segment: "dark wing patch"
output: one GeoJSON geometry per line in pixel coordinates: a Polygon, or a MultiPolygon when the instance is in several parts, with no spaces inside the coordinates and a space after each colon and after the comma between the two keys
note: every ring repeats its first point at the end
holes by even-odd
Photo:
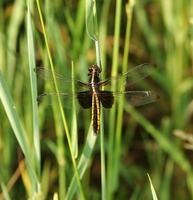
{"type": "Polygon", "coordinates": [[[87,109],[85,108],[90,108],[92,105],[92,93],[89,91],[81,91],[83,92],[78,92],[77,95],[78,100],[80,105],[84,108],[87,109]]]}
{"type": "Polygon", "coordinates": [[[114,102],[114,98],[112,92],[108,91],[100,91],[98,94],[98,95],[103,107],[106,108],[111,108],[114,102]]]}

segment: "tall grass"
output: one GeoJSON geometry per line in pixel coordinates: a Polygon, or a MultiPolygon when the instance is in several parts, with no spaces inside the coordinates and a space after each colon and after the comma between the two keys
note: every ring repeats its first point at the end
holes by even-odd
{"type": "MultiPolygon", "coordinates": [[[[175,2],[163,0],[157,1],[152,0],[146,1],[94,1],[88,0],[72,1],[28,1],[18,0],[13,3],[0,2],[0,97],[1,101],[0,112],[0,153],[0,180],[1,186],[0,199],[65,199],[151,199],[153,194],[154,199],[193,199],[193,178],[191,162],[191,158],[183,146],[183,141],[173,135],[176,130],[180,130],[186,133],[192,134],[192,89],[193,85],[192,70],[192,21],[193,13],[191,8],[192,0],[188,2],[182,0],[175,2]],[[131,107],[123,97],[119,97],[112,110],[101,110],[101,129],[98,136],[94,136],[90,122],[90,112],[82,109],[76,104],[75,99],[71,98],[72,109],[65,109],[66,102],[58,95],[60,91],[68,91],[74,94],[75,85],[69,85],[56,79],[55,71],[59,72],[66,78],[71,80],[78,79],[87,81],[87,72],[89,65],[96,63],[102,68],[102,78],[118,75],[125,72],[133,66],[145,62],[153,62],[158,66],[158,70],[147,81],[143,81],[137,86],[143,89],[153,90],[159,94],[160,98],[156,103],[138,108],[131,107]],[[34,69],[38,66],[51,69],[52,75],[50,80],[38,80],[34,69]],[[50,105],[48,98],[38,104],[36,100],[38,95],[45,92],[55,92],[57,96],[50,105]],[[147,172],[151,178],[148,182],[147,172]]],[[[120,90],[122,86],[112,85],[112,90],[120,90]]]]}

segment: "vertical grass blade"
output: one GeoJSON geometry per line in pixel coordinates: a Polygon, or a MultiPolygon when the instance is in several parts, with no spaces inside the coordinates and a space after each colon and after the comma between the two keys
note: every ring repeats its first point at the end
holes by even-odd
{"type": "MultiPolygon", "coordinates": [[[[93,135],[92,127],[90,124],[90,126],[86,140],[83,151],[80,157],[80,159],[78,163],[78,173],[79,173],[81,178],[82,178],[89,164],[91,157],[92,152],[94,148],[97,137],[93,135]]],[[[77,190],[77,188],[75,176],[74,176],[71,181],[70,185],[67,192],[66,199],[66,200],[70,200],[72,199],[74,195],[77,190]]]]}
{"type": "Polygon", "coordinates": [[[56,129],[57,145],[56,146],[57,150],[56,156],[57,154],[58,167],[59,181],[59,195],[60,199],[64,199],[66,191],[66,163],[65,152],[64,135],[64,130],[61,117],[62,116],[58,115],[59,111],[58,106],[56,101],[54,101],[53,106],[53,112],[55,123],[58,125],[54,128],[56,129]]]}
{"type": "MultiPolygon", "coordinates": [[[[109,120],[110,120],[109,124],[110,124],[109,130],[108,147],[108,157],[107,176],[107,190],[108,194],[107,195],[107,199],[112,199],[112,195],[115,188],[115,184],[114,180],[115,178],[113,173],[114,163],[114,146],[115,124],[115,106],[111,109],[110,113],[110,117],[109,120]]],[[[117,75],[118,68],[118,64],[119,46],[120,31],[121,19],[121,14],[122,2],[121,0],[117,0],[116,3],[115,19],[114,36],[114,43],[113,54],[112,69],[111,76],[113,76],[113,77],[117,75]]],[[[113,84],[112,85],[112,91],[116,91],[116,87],[115,83],[113,84]]]]}
{"type": "Polygon", "coordinates": [[[78,4],[78,10],[76,16],[75,28],[76,26],[77,28],[77,32],[78,30],[77,34],[80,35],[81,35],[82,32],[84,28],[84,23],[85,19],[84,12],[84,8],[85,0],[80,0],[78,4]]]}
{"type": "Polygon", "coordinates": [[[64,131],[65,129],[68,144],[71,158],[74,170],[75,176],[76,176],[77,184],[79,188],[80,194],[82,199],[85,199],[81,183],[76,164],[73,154],[72,147],[71,139],[69,131],[67,124],[66,118],[62,107],[62,103],[60,98],[59,91],[58,87],[54,70],[54,66],[53,61],[52,59],[50,50],[48,45],[48,41],[45,29],[45,27],[41,10],[39,0],[36,0],[36,2],[40,19],[44,37],[46,48],[48,55],[49,60],[51,68],[52,75],[53,77],[54,87],[57,94],[57,100],[59,108],[61,115],[64,128],[64,131]]]}
{"type": "MultiPolygon", "coordinates": [[[[115,188],[117,188],[119,184],[118,182],[120,163],[121,146],[122,146],[121,142],[122,132],[122,122],[123,118],[124,100],[124,96],[121,96],[119,99],[116,123],[117,124],[116,129],[115,142],[114,149],[115,147],[114,160],[114,165],[113,172],[114,176],[115,188]]],[[[132,17],[134,2],[135,1],[131,0],[126,6],[127,23],[125,37],[124,53],[123,57],[123,61],[122,74],[124,74],[127,70],[128,65],[128,61],[130,42],[130,37],[131,27],[132,17]]],[[[122,84],[118,86],[120,91],[121,90],[125,88],[120,88],[124,86],[124,84],[122,84]]]]}
{"type": "Polygon", "coordinates": [[[86,27],[87,35],[95,42],[96,60],[97,65],[101,68],[101,64],[100,47],[98,33],[98,27],[97,16],[96,1],[94,0],[86,0],[86,27]]]}
{"type": "Polygon", "coordinates": [[[190,57],[191,55],[191,60],[193,63],[193,0],[190,1],[189,14],[190,28],[190,46],[191,52],[190,57]]]}
{"type": "MultiPolygon", "coordinates": [[[[75,103],[76,99],[74,98],[73,97],[72,104],[72,113],[71,128],[71,133],[72,149],[74,157],[75,158],[79,157],[78,156],[78,134],[77,125],[76,110],[76,101],[75,103]]],[[[72,61],[72,79],[73,81],[74,79],[74,64],[72,61]]],[[[74,80],[72,83],[72,92],[74,95],[75,91],[75,85],[74,80]]]]}
{"type": "Polygon", "coordinates": [[[152,195],[153,199],[154,200],[158,200],[156,193],[154,188],[150,177],[149,174],[147,174],[149,181],[152,195]]]}
{"type": "Polygon", "coordinates": [[[103,114],[103,110],[101,109],[101,126],[100,130],[101,128],[100,135],[100,142],[101,158],[101,188],[102,198],[100,199],[105,200],[106,200],[106,192],[107,194],[106,187],[106,179],[105,164],[105,151],[104,136],[104,126],[103,119],[104,115],[103,114]]]}
{"type": "Polygon", "coordinates": [[[8,47],[7,56],[8,56],[7,61],[7,71],[9,83],[12,83],[14,76],[16,60],[15,52],[17,43],[17,38],[19,33],[19,29],[23,21],[25,6],[24,8],[25,2],[26,1],[20,0],[16,0],[14,5],[11,18],[9,22],[8,31],[8,39],[7,43],[8,47]]]}
{"type": "Polygon", "coordinates": [[[95,0],[86,0],[86,30],[88,35],[93,41],[98,40],[98,30],[97,19],[96,4],[95,0]]]}
{"type": "Polygon", "coordinates": [[[9,89],[0,72],[0,98],[6,113],[9,121],[11,125],[15,135],[22,150],[25,156],[27,157],[29,154],[27,140],[25,134],[25,132],[18,115],[16,109],[16,107],[11,96],[9,92],[9,89]]]}
{"type": "Polygon", "coordinates": [[[17,140],[24,154],[27,161],[27,163],[28,171],[32,179],[31,179],[33,187],[31,191],[35,191],[38,187],[38,181],[37,176],[34,170],[33,165],[33,158],[31,155],[30,149],[30,145],[28,144],[24,129],[22,125],[21,121],[17,113],[16,108],[16,107],[10,94],[9,89],[0,72],[0,98],[6,113],[9,121],[14,133],[17,140]]]}
{"type": "Polygon", "coordinates": [[[160,177],[161,181],[161,190],[159,192],[159,198],[161,199],[170,200],[172,195],[171,196],[170,190],[172,182],[173,171],[174,169],[174,164],[173,160],[169,159],[168,160],[166,163],[165,169],[165,173],[161,179],[160,177]]]}
{"type": "Polygon", "coordinates": [[[103,79],[106,71],[106,55],[107,45],[104,45],[106,44],[107,36],[108,20],[108,15],[109,13],[111,0],[105,0],[103,4],[102,10],[100,15],[102,20],[100,21],[99,28],[99,40],[101,44],[104,44],[100,46],[101,52],[101,63],[102,61],[101,65],[103,66],[103,70],[101,75],[103,79]]]}
{"type": "Polygon", "coordinates": [[[2,195],[3,195],[3,197],[2,196],[0,196],[0,199],[11,200],[11,198],[10,199],[9,192],[7,190],[6,186],[3,183],[1,183],[2,195]],[[4,198],[3,198],[4,197],[4,198]]]}
{"type": "MultiPolygon", "coordinates": [[[[95,42],[96,61],[97,65],[101,68],[102,71],[101,61],[100,48],[98,33],[97,13],[96,5],[96,1],[94,0],[86,0],[86,28],[88,36],[95,42]]],[[[106,182],[105,163],[105,157],[104,138],[103,117],[103,111],[101,111],[101,115],[100,116],[101,118],[100,122],[101,126],[100,131],[100,143],[101,161],[101,187],[102,199],[105,200],[106,198],[106,182]]]]}
{"type": "Polygon", "coordinates": [[[163,58],[158,49],[158,43],[159,43],[155,33],[150,24],[146,13],[145,9],[143,9],[143,2],[136,1],[136,19],[139,25],[143,31],[143,33],[146,39],[148,45],[151,51],[152,57],[154,57],[158,63],[159,62],[163,59],[163,58]]]}
{"type": "Polygon", "coordinates": [[[30,8],[28,3],[27,18],[27,42],[28,52],[29,72],[30,76],[31,94],[32,111],[33,127],[33,139],[35,151],[35,163],[38,176],[40,177],[40,165],[41,161],[40,154],[40,144],[39,127],[38,116],[37,97],[37,83],[35,71],[35,59],[33,35],[31,18],[30,13],[30,8]]]}

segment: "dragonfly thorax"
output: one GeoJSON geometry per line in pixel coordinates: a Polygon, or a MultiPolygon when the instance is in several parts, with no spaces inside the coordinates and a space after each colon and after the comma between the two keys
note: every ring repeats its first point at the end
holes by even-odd
{"type": "Polygon", "coordinates": [[[89,81],[91,84],[98,83],[100,80],[99,76],[101,72],[101,69],[96,65],[92,65],[88,70],[89,81]]]}

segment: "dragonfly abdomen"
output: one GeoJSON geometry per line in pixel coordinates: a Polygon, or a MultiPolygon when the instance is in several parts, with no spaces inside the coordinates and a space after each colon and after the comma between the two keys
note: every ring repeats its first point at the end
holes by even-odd
{"type": "Polygon", "coordinates": [[[100,128],[100,102],[98,97],[97,94],[93,94],[92,99],[92,124],[94,133],[97,134],[100,128]]]}

